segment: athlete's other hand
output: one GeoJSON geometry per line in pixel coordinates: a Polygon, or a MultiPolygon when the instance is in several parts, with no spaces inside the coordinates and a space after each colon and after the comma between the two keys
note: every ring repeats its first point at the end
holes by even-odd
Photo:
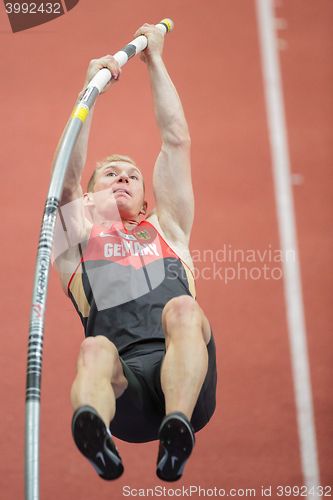
{"type": "Polygon", "coordinates": [[[155,57],[160,57],[162,56],[164,41],[164,36],[160,29],[154,25],[145,23],[135,32],[134,36],[137,37],[141,35],[145,35],[148,40],[148,44],[146,49],[140,53],[140,57],[144,62],[149,64],[155,57]]]}
{"type": "Polygon", "coordinates": [[[116,60],[112,55],[107,55],[97,59],[92,59],[89,63],[87,71],[84,86],[84,90],[89,83],[99,70],[106,68],[111,72],[112,77],[111,81],[107,84],[102,92],[103,93],[110,88],[110,85],[115,82],[118,81],[121,73],[121,69],[118,62],[116,60]]]}

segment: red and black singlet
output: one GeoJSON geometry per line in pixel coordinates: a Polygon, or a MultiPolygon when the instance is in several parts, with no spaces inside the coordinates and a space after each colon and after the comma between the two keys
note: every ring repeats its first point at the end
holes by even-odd
{"type": "Polygon", "coordinates": [[[104,335],[116,345],[120,354],[136,345],[165,340],[161,323],[161,315],[164,306],[171,298],[182,295],[191,295],[188,277],[189,269],[170,247],[152,224],[147,221],[143,221],[131,231],[126,230],[121,222],[113,223],[110,229],[100,226],[94,226],[81,258],[81,265],[72,276],[68,285],[68,293],[78,312],[84,326],[86,336],[104,335]]]}

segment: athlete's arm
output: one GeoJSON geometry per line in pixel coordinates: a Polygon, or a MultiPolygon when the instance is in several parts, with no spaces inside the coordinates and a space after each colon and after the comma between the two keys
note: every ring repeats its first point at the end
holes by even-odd
{"type": "MultiPolygon", "coordinates": [[[[93,107],[82,127],[78,138],[72,153],[69,165],[66,173],[61,204],[67,203],[83,195],[83,192],[81,186],[81,180],[82,172],[86,162],[89,137],[90,133],[93,111],[93,107]]],[[[90,61],[87,71],[83,91],[87,86],[88,84],[98,71],[104,67],[109,69],[113,77],[113,81],[118,79],[121,71],[118,63],[111,55],[107,55],[98,59],[94,59],[90,61]]],[[[104,92],[111,86],[108,83],[103,92],[104,92]]],[[[65,132],[67,125],[64,131],[65,132]]],[[[59,147],[61,140],[58,146],[59,147]]]]}
{"type": "MultiPolygon", "coordinates": [[[[75,268],[80,259],[78,251],[78,243],[82,243],[88,238],[92,225],[91,221],[86,218],[85,213],[84,195],[81,185],[81,179],[83,170],[86,163],[88,144],[92,120],[93,109],[91,109],[88,117],[82,126],[80,133],[72,153],[66,173],[61,202],[61,207],[59,211],[60,217],[56,230],[54,246],[54,255],[56,267],[59,273],[64,289],[66,287],[71,268],[75,268]]],[[[101,68],[106,67],[109,69],[115,81],[118,79],[121,71],[117,61],[109,55],[104,57],[90,61],[87,71],[83,89],[84,90],[90,81],[101,68]]],[[[110,84],[105,87],[104,92],[109,88],[110,84]]],[[[59,148],[61,141],[60,139],[57,149],[59,148]]],[[[67,124],[63,134],[67,128],[67,124]]]]}
{"type": "Polygon", "coordinates": [[[141,58],[146,62],[151,84],[156,118],[161,134],[162,146],[154,168],[153,177],[153,183],[157,214],[161,227],[169,238],[177,243],[188,244],[194,216],[194,201],[191,177],[190,150],[190,136],[181,101],[168,73],[162,58],[163,42],[164,37],[155,26],[145,24],[135,34],[145,34],[148,39],[148,46],[141,58]]]}

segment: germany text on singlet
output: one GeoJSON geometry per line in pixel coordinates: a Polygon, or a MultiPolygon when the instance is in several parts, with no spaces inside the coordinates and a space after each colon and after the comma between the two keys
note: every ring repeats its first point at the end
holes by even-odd
{"type": "Polygon", "coordinates": [[[136,345],[164,340],[161,319],[163,307],[171,298],[182,295],[191,295],[188,276],[191,272],[161,236],[154,226],[147,221],[143,221],[131,231],[126,230],[122,223],[116,222],[110,228],[94,225],[85,248],[82,253],[81,265],[72,276],[68,285],[69,296],[79,314],[84,327],[86,336],[104,335],[114,343],[121,355],[136,345]]]}

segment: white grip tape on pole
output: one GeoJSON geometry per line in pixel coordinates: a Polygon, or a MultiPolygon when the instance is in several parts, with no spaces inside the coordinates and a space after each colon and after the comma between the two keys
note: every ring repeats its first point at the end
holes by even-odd
{"type": "MultiPolygon", "coordinates": [[[[114,56],[120,66],[120,67],[126,64],[128,60],[132,55],[136,55],[147,47],[148,41],[146,36],[141,35],[136,38],[130,42],[121,50],[117,52],[114,56]],[[133,53],[129,56],[129,48],[133,49],[133,53]]],[[[98,72],[89,83],[87,88],[96,87],[100,94],[102,91],[112,78],[111,72],[106,68],[99,70],[98,72]]],[[[163,34],[165,34],[173,29],[174,23],[169,19],[164,19],[155,26],[161,30],[163,34]]]]}
{"type": "Polygon", "coordinates": [[[111,79],[112,77],[110,70],[106,68],[102,68],[102,69],[98,71],[98,72],[88,84],[88,88],[91,87],[96,87],[100,93],[111,79]]]}

